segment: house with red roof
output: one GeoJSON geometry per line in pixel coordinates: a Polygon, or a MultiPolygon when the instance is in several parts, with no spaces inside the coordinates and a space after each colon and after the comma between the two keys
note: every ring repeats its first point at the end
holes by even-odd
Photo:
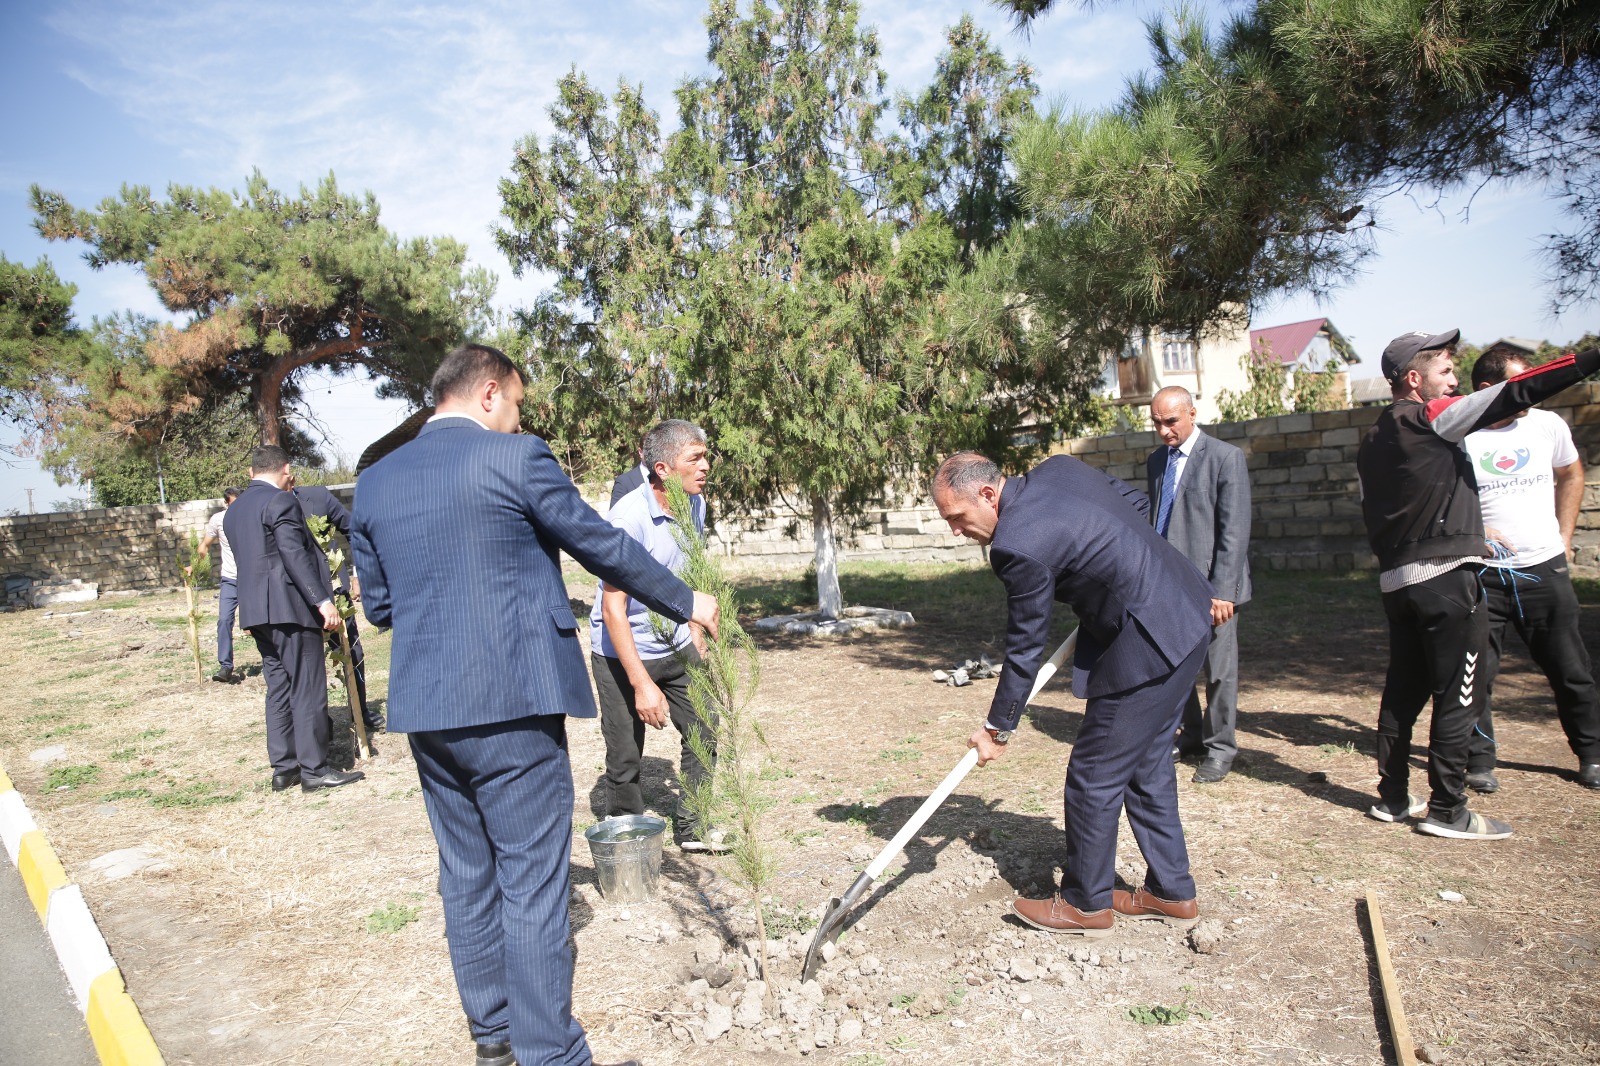
{"type": "Polygon", "coordinates": [[[1292,388],[1294,373],[1333,371],[1337,374],[1335,390],[1349,404],[1349,377],[1342,369],[1360,361],[1353,348],[1327,317],[1256,329],[1243,329],[1213,337],[1194,338],[1188,335],[1156,331],[1132,339],[1124,351],[1108,362],[1102,393],[1114,403],[1129,406],[1148,405],[1158,389],[1181,384],[1193,395],[1201,423],[1220,421],[1219,394],[1225,390],[1240,394],[1249,388],[1248,365],[1251,360],[1273,360],[1287,368],[1286,388],[1292,388]]]}

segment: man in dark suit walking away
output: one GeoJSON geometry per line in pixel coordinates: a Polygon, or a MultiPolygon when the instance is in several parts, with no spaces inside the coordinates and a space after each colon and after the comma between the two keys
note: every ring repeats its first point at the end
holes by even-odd
{"type": "Polygon", "coordinates": [[[1116,916],[1191,925],[1199,914],[1180,820],[1170,741],[1210,641],[1210,586],[1194,566],[1154,531],[1147,518],[1149,502],[1139,491],[1068,456],[1051,457],[1023,477],[1004,477],[989,459],[969,451],[944,460],[933,479],[933,501],[953,532],[989,546],[990,564],[1006,588],[1008,613],[1005,665],[985,723],[968,741],[979,753],[979,766],[1001,756],[1021,718],[1035,678],[1044,661],[1054,602],[1068,603],[1080,619],[1072,691],[1088,701],[1069,765],[1065,788],[1066,850],[1060,892],[1048,900],[1015,899],[1012,907],[1022,920],[1040,929],[1098,937],[1111,934],[1116,916]],[[1113,889],[1118,817],[1124,809],[1148,867],[1144,885],[1132,893],[1113,889]]]}
{"type": "MultiPolygon", "coordinates": [[[[350,513],[326,486],[295,486],[292,490],[307,517],[318,516],[326,519],[333,530],[349,541],[350,535],[350,513]]],[[[353,707],[358,708],[368,734],[384,732],[383,717],[368,708],[364,667],[364,652],[355,615],[352,614],[345,622],[356,686],[353,707]]],[[[334,593],[343,593],[359,604],[361,595],[358,576],[347,561],[340,571],[334,593]]],[[[331,650],[342,651],[336,629],[328,637],[331,650]]],[[[326,571],[326,559],[318,548],[319,554],[326,571]]]]}
{"type": "Polygon", "coordinates": [[[440,884],[452,965],[481,1066],[584,1066],[592,1061],[585,1034],[571,1014],[573,958],[568,941],[569,854],[574,793],[566,742],[565,716],[594,717],[595,704],[557,554],[564,550],[592,573],[676,622],[695,621],[714,636],[718,617],[715,599],[692,591],[637,543],[588,507],[542,440],[517,434],[525,376],[504,354],[485,345],[467,345],[446,356],[431,384],[438,411],[412,440],[365,471],[359,479],[352,523],[352,545],[369,622],[393,628],[389,729],[408,734],[440,856],[440,884]]]}
{"type": "Polygon", "coordinates": [[[290,479],[288,454],[279,446],[261,445],[252,452],[251,481],[226,512],[223,527],[236,558],[239,625],[250,632],[260,653],[267,687],[266,712],[268,752],[273,771],[272,788],[279,792],[298,783],[305,792],[337,787],[363,779],[364,773],[336,771],[326,763],[329,737],[323,633],[336,628],[339,622],[326,569],[305,525],[304,513],[293,494],[284,490],[290,479]]]}
{"type": "Polygon", "coordinates": [[[1206,705],[1203,715],[1197,690],[1189,694],[1173,751],[1174,758],[1192,755],[1202,758],[1192,780],[1203,785],[1220,781],[1229,773],[1237,753],[1238,655],[1237,608],[1251,596],[1248,550],[1251,527],[1251,498],[1246,458],[1237,447],[1211,437],[1198,428],[1192,396],[1183,387],[1171,386],[1159,390],[1151,400],[1151,419],[1164,445],[1147,458],[1147,482],[1156,531],[1199,568],[1212,584],[1211,617],[1212,639],[1201,674],[1206,680],[1206,705]]]}

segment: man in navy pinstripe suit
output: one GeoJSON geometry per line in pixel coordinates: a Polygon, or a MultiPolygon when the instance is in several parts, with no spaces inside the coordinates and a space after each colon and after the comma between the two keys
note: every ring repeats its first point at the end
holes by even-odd
{"type": "Polygon", "coordinates": [[[969,740],[982,765],[1001,756],[1019,723],[1041,664],[1056,602],[1068,603],[1079,619],[1078,639],[1073,669],[1073,693],[1087,701],[1064,787],[1066,846],[1059,893],[1046,900],[1016,899],[1012,909],[1024,922],[1047,931],[1098,937],[1112,934],[1117,916],[1192,926],[1199,913],[1179,813],[1169,743],[1210,641],[1211,587],[1195,566],[1155,532],[1146,518],[1150,503],[1139,491],[1069,456],[1053,456],[1025,475],[1005,478],[991,460],[970,451],[950,457],[937,469],[932,486],[933,502],[954,533],[989,546],[990,565],[1007,590],[1006,662],[984,725],[969,740]],[[1114,888],[1118,817],[1124,810],[1148,866],[1144,885],[1132,892],[1114,888]]]}
{"type": "Polygon", "coordinates": [[[437,410],[417,437],[362,473],[357,490],[350,538],[369,622],[393,628],[388,728],[409,735],[440,857],[440,884],[453,969],[481,1066],[587,1066],[592,1060],[583,1029],[570,1014],[573,960],[569,946],[568,867],[574,794],[565,736],[565,716],[594,717],[596,708],[557,558],[564,550],[591,572],[677,622],[694,621],[716,633],[716,601],[692,590],[585,503],[543,442],[517,433],[525,376],[501,351],[469,344],[448,355],[431,382],[437,410]]]}

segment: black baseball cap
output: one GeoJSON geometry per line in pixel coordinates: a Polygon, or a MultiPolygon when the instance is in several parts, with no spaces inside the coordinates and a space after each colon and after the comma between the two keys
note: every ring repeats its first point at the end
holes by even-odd
{"type": "Polygon", "coordinates": [[[1416,331],[1404,334],[1391,341],[1382,354],[1381,367],[1384,377],[1392,384],[1396,381],[1419,352],[1445,348],[1456,343],[1460,336],[1460,330],[1456,329],[1443,333],[1431,335],[1425,331],[1416,331]]]}

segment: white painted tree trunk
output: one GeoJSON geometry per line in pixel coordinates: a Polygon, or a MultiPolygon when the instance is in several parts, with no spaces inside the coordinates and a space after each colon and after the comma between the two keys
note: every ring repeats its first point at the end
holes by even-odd
{"type": "Polygon", "coordinates": [[[839,618],[843,606],[838,577],[836,544],[832,522],[831,508],[826,497],[819,495],[811,497],[819,609],[824,618],[839,618]]]}

